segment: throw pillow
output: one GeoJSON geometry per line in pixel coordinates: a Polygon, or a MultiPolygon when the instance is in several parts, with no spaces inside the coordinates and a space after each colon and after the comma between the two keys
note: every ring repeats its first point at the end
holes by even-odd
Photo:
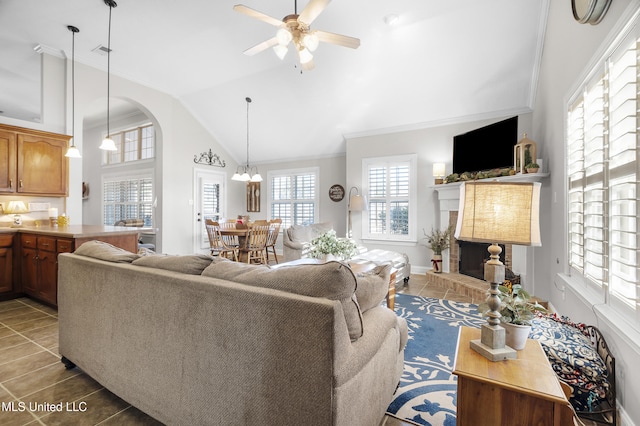
{"type": "Polygon", "coordinates": [[[363,313],[372,308],[379,306],[385,299],[389,290],[389,284],[391,265],[387,264],[377,266],[370,271],[363,273],[356,274],[357,284],[355,295],[363,313]]]}
{"type": "Polygon", "coordinates": [[[105,242],[94,240],[83,243],[77,248],[74,253],[80,255],[94,258],[106,261],[120,263],[130,263],[139,257],[139,255],[128,251],[105,242]]]}
{"type": "Polygon", "coordinates": [[[297,294],[315,297],[322,297],[332,300],[337,300],[341,302],[351,340],[355,342],[363,333],[362,315],[355,294],[356,286],[356,280],[351,270],[345,265],[339,262],[330,262],[322,264],[311,264],[284,266],[273,268],[267,266],[251,265],[235,262],[215,262],[205,269],[202,275],[265,288],[271,288],[297,294]]]}
{"type": "Polygon", "coordinates": [[[212,256],[201,254],[193,254],[189,255],[160,255],[142,256],[131,263],[134,265],[162,269],[192,275],[198,275],[202,274],[203,270],[209,266],[213,260],[212,256]]]}

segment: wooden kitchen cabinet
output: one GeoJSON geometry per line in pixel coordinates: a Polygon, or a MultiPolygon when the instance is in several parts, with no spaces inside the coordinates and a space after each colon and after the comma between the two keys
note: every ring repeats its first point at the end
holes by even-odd
{"type": "Polygon", "coordinates": [[[65,155],[67,149],[70,136],[0,124],[0,193],[13,193],[23,195],[68,196],[68,159],[65,155]]]}
{"type": "Polygon", "coordinates": [[[0,235],[0,293],[5,293],[13,291],[13,234],[7,234],[5,235],[0,235]]]}
{"type": "Polygon", "coordinates": [[[59,253],[72,252],[74,248],[74,243],[73,239],[55,237],[32,234],[21,234],[22,258],[22,288],[25,293],[37,299],[48,303],[52,305],[57,305],[57,257],[59,253]]]}

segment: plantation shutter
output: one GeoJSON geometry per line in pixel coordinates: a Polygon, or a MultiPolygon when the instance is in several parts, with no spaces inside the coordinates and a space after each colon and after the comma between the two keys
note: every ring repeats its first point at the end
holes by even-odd
{"type": "Polygon", "coordinates": [[[316,218],[317,198],[317,172],[302,171],[270,175],[271,211],[271,219],[279,218],[282,219],[281,227],[285,229],[293,225],[302,225],[314,223],[316,218]]]}
{"type": "Polygon", "coordinates": [[[609,303],[620,308],[621,313],[628,313],[636,322],[639,318],[640,293],[638,268],[640,264],[638,224],[638,168],[640,164],[638,156],[638,101],[639,43],[636,35],[632,34],[599,66],[607,71],[589,80],[568,109],[567,122],[568,225],[569,263],[572,269],[596,285],[606,290],[609,303]]]}
{"type": "Polygon", "coordinates": [[[632,309],[636,309],[638,298],[638,219],[637,215],[638,197],[638,136],[637,132],[638,122],[638,43],[636,39],[626,43],[627,49],[621,49],[612,56],[609,68],[610,84],[609,93],[609,159],[608,168],[610,248],[610,295],[632,309]]]}

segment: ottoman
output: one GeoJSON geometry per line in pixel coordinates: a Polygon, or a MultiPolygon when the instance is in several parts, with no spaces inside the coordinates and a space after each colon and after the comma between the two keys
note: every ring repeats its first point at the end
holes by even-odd
{"type": "Polygon", "coordinates": [[[351,258],[349,262],[358,263],[359,260],[363,262],[371,262],[377,264],[391,263],[393,267],[397,270],[396,275],[396,289],[401,288],[408,283],[410,277],[411,267],[408,256],[406,254],[385,250],[375,249],[362,252],[351,258]]]}

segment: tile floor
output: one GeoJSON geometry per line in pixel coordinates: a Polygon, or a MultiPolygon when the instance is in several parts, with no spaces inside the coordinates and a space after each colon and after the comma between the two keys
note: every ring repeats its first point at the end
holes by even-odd
{"type": "MultiPolygon", "coordinates": [[[[0,424],[5,426],[22,425],[159,425],[161,424],[111,393],[78,369],[66,370],[60,361],[58,350],[58,334],[57,311],[27,298],[21,298],[15,300],[0,302],[0,408],[0,424]],[[58,401],[70,402],[61,412],[54,411],[55,407],[38,407],[33,404],[45,402],[58,401]]],[[[469,298],[445,290],[430,288],[424,275],[412,275],[408,285],[403,288],[400,293],[470,302],[469,298]]],[[[414,424],[387,415],[378,426],[408,426],[414,424]]]]}

